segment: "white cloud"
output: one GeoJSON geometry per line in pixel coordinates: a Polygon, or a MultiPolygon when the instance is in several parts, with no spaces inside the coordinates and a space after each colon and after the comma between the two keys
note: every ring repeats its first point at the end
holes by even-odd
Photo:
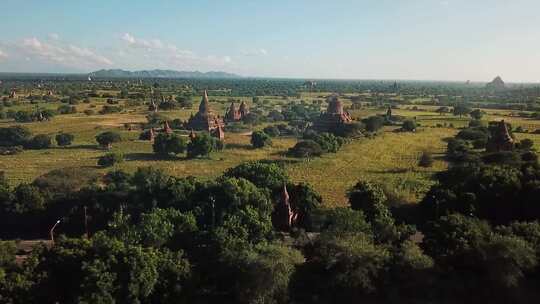
{"type": "Polygon", "coordinates": [[[47,36],[52,40],[59,40],[60,38],[59,34],[55,33],[51,33],[47,36]]]}
{"type": "Polygon", "coordinates": [[[141,48],[146,49],[149,51],[157,49],[162,49],[164,48],[164,44],[158,39],[154,39],[148,40],[144,39],[136,38],[132,35],[128,33],[126,33],[122,36],[122,40],[123,40],[128,43],[129,46],[135,48],[141,48]]]}
{"type": "Polygon", "coordinates": [[[244,50],[240,52],[245,56],[265,56],[269,53],[268,52],[267,50],[263,48],[258,48],[260,49],[254,49],[244,50]]]}
{"type": "Polygon", "coordinates": [[[6,59],[8,56],[4,51],[0,49],[0,60],[6,59]]]}
{"type": "Polygon", "coordinates": [[[134,44],[135,42],[135,38],[131,35],[129,33],[125,33],[122,37],[122,41],[123,40],[131,44],[134,44]]]}
{"type": "Polygon", "coordinates": [[[231,63],[233,59],[229,56],[203,55],[198,54],[191,50],[182,49],[175,45],[170,43],[164,43],[162,40],[154,38],[155,39],[140,38],[126,32],[120,39],[126,43],[127,48],[120,51],[126,59],[130,53],[133,57],[145,58],[144,66],[153,67],[161,67],[177,69],[210,69],[219,68],[231,63]]]}
{"type": "Polygon", "coordinates": [[[93,51],[87,48],[76,46],[72,44],[65,45],[57,41],[53,42],[43,42],[35,37],[23,39],[17,46],[24,56],[33,59],[38,59],[47,62],[59,63],[65,66],[79,68],[86,68],[101,67],[105,65],[112,65],[112,61],[104,56],[97,54],[93,51]]]}

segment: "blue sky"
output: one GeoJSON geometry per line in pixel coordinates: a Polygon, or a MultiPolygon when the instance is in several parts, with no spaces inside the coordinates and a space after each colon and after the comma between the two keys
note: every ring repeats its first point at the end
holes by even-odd
{"type": "Polygon", "coordinates": [[[218,70],[253,76],[312,78],[469,80],[488,81],[498,74],[508,81],[540,82],[540,17],[540,0],[325,0],[275,0],[271,1],[213,0],[174,1],[106,0],[81,1],[65,0],[0,0],[0,72],[87,72],[103,68],[141,69],[218,70]]]}

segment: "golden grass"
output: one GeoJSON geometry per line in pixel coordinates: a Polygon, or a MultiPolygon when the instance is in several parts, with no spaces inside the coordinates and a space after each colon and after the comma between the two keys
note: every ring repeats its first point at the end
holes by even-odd
{"type": "Polygon", "coordinates": [[[427,128],[415,133],[396,133],[388,131],[372,139],[364,139],[355,141],[345,146],[337,154],[327,154],[320,158],[305,161],[288,166],[288,172],[293,180],[311,183],[321,194],[327,206],[337,206],[346,204],[346,191],[359,180],[368,180],[386,184],[402,194],[408,202],[414,202],[425,193],[433,182],[431,178],[434,173],[445,169],[447,165],[440,157],[444,151],[446,145],[441,139],[452,135],[456,132],[452,129],[434,128],[427,128]],[[428,151],[434,154],[436,159],[432,168],[425,169],[417,166],[419,156],[424,151],[428,151]]]}

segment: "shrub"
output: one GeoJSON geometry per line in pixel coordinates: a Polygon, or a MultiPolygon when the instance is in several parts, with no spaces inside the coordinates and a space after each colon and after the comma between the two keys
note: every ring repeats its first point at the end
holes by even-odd
{"type": "Polygon", "coordinates": [[[519,148],[523,150],[532,150],[533,146],[534,146],[534,142],[530,139],[529,138],[525,138],[519,142],[519,148]]]}
{"type": "Polygon", "coordinates": [[[477,139],[486,140],[487,142],[488,135],[487,130],[483,128],[468,128],[460,131],[456,136],[456,138],[464,140],[479,140],[477,139]]]}
{"type": "Polygon", "coordinates": [[[103,114],[117,113],[121,112],[122,108],[118,106],[104,105],[100,112],[98,113],[103,114]]]}
{"type": "Polygon", "coordinates": [[[403,131],[412,132],[414,132],[416,130],[417,126],[415,121],[411,120],[406,120],[403,122],[402,129],[403,131]]]}
{"type": "Polygon", "coordinates": [[[366,130],[370,132],[375,132],[382,128],[384,124],[384,118],[379,116],[371,116],[361,121],[365,124],[365,126],[366,130]]]}
{"type": "Polygon", "coordinates": [[[259,115],[256,114],[252,112],[250,113],[249,113],[243,118],[243,122],[247,124],[256,125],[260,123],[260,119],[259,115]]]}
{"type": "Polygon", "coordinates": [[[124,159],[122,154],[118,153],[107,153],[99,158],[97,164],[100,166],[105,167],[109,167],[119,163],[122,163],[124,159]]]}
{"type": "Polygon", "coordinates": [[[0,146],[0,155],[15,155],[22,152],[23,150],[23,146],[19,146],[0,146]]]}
{"type": "Polygon", "coordinates": [[[299,142],[293,147],[288,150],[288,154],[293,157],[306,158],[322,155],[323,151],[320,145],[316,142],[312,140],[305,140],[299,142]]]}
{"type": "Polygon", "coordinates": [[[31,131],[27,128],[20,126],[11,126],[13,127],[0,128],[0,146],[24,146],[31,136],[32,135],[31,131]]]}
{"type": "Polygon", "coordinates": [[[95,113],[95,111],[90,109],[85,109],[83,113],[88,116],[94,115],[95,113]]]}
{"type": "Polygon", "coordinates": [[[262,147],[271,145],[272,143],[271,139],[269,135],[262,131],[256,131],[252,133],[251,140],[251,144],[252,144],[254,148],[262,148],[262,147]]]}
{"type": "Polygon", "coordinates": [[[65,133],[58,133],[55,138],[58,146],[67,146],[71,145],[72,141],[74,140],[74,136],[73,134],[65,133]]]}
{"type": "Polygon", "coordinates": [[[161,155],[177,154],[185,152],[186,147],[186,140],[183,138],[175,134],[165,134],[161,133],[154,139],[153,148],[154,153],[161,155]]]}
{"type": "Polygon", "coordinates": [[[321,148],[324,152],[329,153],[336,153],[340,149],[344,142],[344,139],[340,137],[336,137],[336,136],[330,133],[320,133],[320,134],[313,132],[314,133],[306,132],[304,135],[304,139],[312,140],[316,142],[321,148]]]}
{"type": "Polygon", "coordinates": [[[263,132],[267,134],[267,135],[271,137],[275,137],[280,136],[280,131],[278,127],[274,126],[268,126],[263,129],[263,132]]]}
{"type": "Polygon", "coordinates": [[[15,113],[14,120],[17,122],[30,122],[34,121],[34,116],[32,112],[26,111],[18,111],[15,113]]]}
{"type": "Polygon", "coordinates": [[[52,145],[52,141],[51,137],[45,134],[41,134],[34,136],[31,140],[27,142],[26,147],[30,149],[46,149],[48,148],[52,145]]]}
{"type": "Polygon", "coordinates": [[[210,135],[205,133],[201,133],[196,136],[188,145],[187,150],[187,155],[189,158],[193,158],[201,156],[208,156],[213,151],[215,146],[214,139],[210,135]]]}
{"type": "Polygon", "coordinates": [[[70,114],[77,113],[77,110],[75,106],[63,105],[62,105],[58,107],[57,112],[60,114],[70,114]]]}
{"type": "Polygon", "coordinates": [[[421,156],[420,157],[418,165],[421,167],[426,167],[424,168],[430,167],[432,166],[434,161],[432,156],[431,153],[427,152],[423,152],[421,156]]]}
{"type": "Polygon", "coordinates": [[[111,148],[113,143],[121,141],[121,137],[119,133],[112,131],[109,131],[98,134],[96,137],[96,140],[101,147],[111,148]]]}

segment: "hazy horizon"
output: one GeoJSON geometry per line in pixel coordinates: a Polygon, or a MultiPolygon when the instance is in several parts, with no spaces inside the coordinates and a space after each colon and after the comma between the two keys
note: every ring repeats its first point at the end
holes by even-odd
{"type": "Polygon", "coordinates": [[[539,83],[540,79],[536,71],[540,70],[540,38],[534,31],[540,27],[540,21],[535,15],[540,7],[540,3],[530,0],[505,1],[501,0],[483,1],[448,0],[370,1],[336,0],[332,2],[315,0],[279,1],[259,3],[237,0],[216,3],[210,0],[194,1],[147,1],[112,2],[101,0],[83,4],[67,0],[49,1],[45,7],[42,1],[30,0],[25,1],[5,0],[3,4],[0,26],[4,29],[0,42],[0,72],[23,73],[87,73],[101,69],[143,70],[164,69],[183,71],[222,71],[248,77],[377,80],[471,81],[488,82],[499,74],[504,81],[514,83],[539,83]]]}

